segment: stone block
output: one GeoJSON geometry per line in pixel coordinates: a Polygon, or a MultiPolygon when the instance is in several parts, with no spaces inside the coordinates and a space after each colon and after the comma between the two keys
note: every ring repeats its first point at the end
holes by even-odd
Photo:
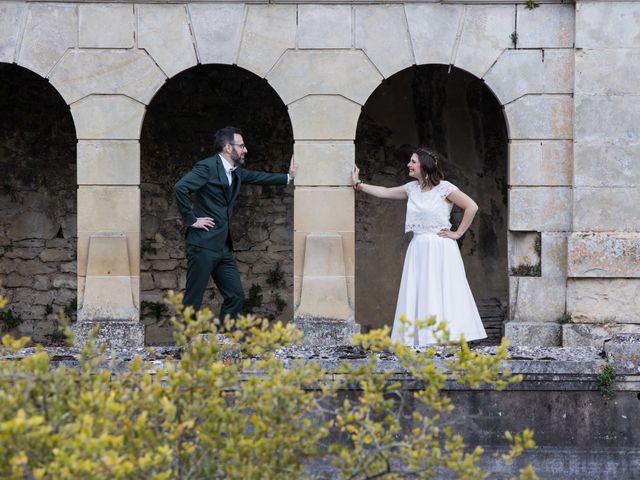
{"type": "Polygon", "coordinates": [[[117,233],[111,234],[95,234],[90,237],[88,260],[86,276],[131,276],[131,272],[129,262],[129,255],[126,235],[117,233]]]}
{"type": "Polygon", "coordinates": [[[11,226],[10,234],[13,241],[25,239],[30,239],[39,238],[46,239],[55,237],[60,227],[58,220],[50,214],[40,211],[25,211],[18,208],[8,222],[11,226]]]}
{"type": "Polygon", "coordinates": [[[574,49],[546,49],[544,52],[544,68],[543,93],[573,93],[574,89],[574,75],[575,53],[574,49]]]}
{"type": "Polygon", "coordinates": [[[524,140],[514,140],[509,145],[509,184],[513,186],[572,186],[572,161],[573,155],[572,142],[568,140],[538,140],[534,141],[524,140]]]}
{"type": "Polygon", "coordinates": [[[567,187],[513,187],[509,193],[509,229],[516,231],[567,231],[571,229],[571,189],[567,187]]]}
{"type": "Polygon", "coordinates": [[[82,4],[78,6],[79,26],[79,48],[134,48],[134,39],[135,19],[133,5],[99,4],[82,4]]]}
{"type": "Polygon", "coordinates": [[[569,277],[576,277],[640,278],[640,233],[620,233],[616,232],[598,233],[583,233],[577,232],[570,235],[568,248],[569,258],[569,277]]]}
{"type": "Polygon", "coordinates": [[[542,277],[509,277],[509,287],[510,291],[509,298],[509,317],[512,322],[531,322],[554,323],[566,312],[566,280],[559,278],[548,278],[542,277]]]}
{"type": "Polygon", "coordinates": [[[505,110],[509,126],[511,139],[573,139],[573,104],[572,97],[568,95],[527,95],[505,106],[505,110]]]}
{"type": "Polygon", "coordinates": [[[620,325],[610,324],[604,325],[582,324],[567,324],[562,326],[562,346],[567,347],[596,347],[602,349],[606,341],[619,334],[623,334],[627,333],[636,334],[640,333],[640,325],[620,325]]]}
{"type": "Polygon", "coordinates": [[[351,186],[351,171],[354,163],[355,153],[355,145],[352,141],[338,142],[315,142],[297,141],[294,145],[294,155],[299,168],[295,180],[296,186],[312,186],[316,185],[339,186],[351,186]]]}
{"type": "Polygon", "coordinates": [[[361,110],[361,105],[336,95],[312,95],[297,101],[288,106],[295,140],[351,140],[355,139],[357,123],[361,110]]]}
{"type": "Polygon", "coordinates": [[[632,370],[636,370],[640,364],[640,333],[628,333],[624,334],[614,334],[611,338],[604,342],[604,348],[607,359],[611,362],[625,367],[632,370]]]}
{"type": "MultiPolygon", "coordinates": [[[[127,247],[129,254],[129,268],[134,276],[139,275],[140,267],[140,235],[139,231],[115,231],[115,233],[126,235],[127,247]]],[[[79,231],[78,235],[77,250],[78,274],[82,276],[86,275],[86,270],[88,262],[89,238],[97,232],[89,232],[79,231]]]]}
{"type": "Polygon", "coordinates": [[[34,283],[33,287],[35,290],[44,291],[49,291],[51,288],[51,282],[48,276],[42,275],[38,275],[34,277],[34,283]]]}
{"type": "Polygon", "coordinates": [[[269,4],[271,5],[247,5],[247,18],[246,18],[237,65],[263,77],[269,72],[286,49],[295,47],[297,16],[297,5],[269,4]]]}
{"type": "Polygon", "coordinates": [[[640,279],[586,278],[570,278],[567,284],[567,311],[571,314],[573,323],[593,323],[604,324],[608,323],[629,324],[640,324],[640,279]]]}
{"type": "Polygon", "coordinates": [[[297,38],[298,48],[307,49],[322,49],[351,48],[352,44],[351,5],[318,5],[300,4],[298,8],[298,23],[297,38]]]}
{"type": "Polygon", "coordinates": [[[541,232],[541,270],[543,279],[553,280],[564,284],[567,274],[568,252],[567,254],[568,233],[541,232]]]}
{"type": "Polygon", "coordinates": [[[140,189],[136,186],[127,186],[123,187],[113,186],[81,186],[78,190],[78,232],[124,232],[135,231],[140,232],[140,189]]]}
{"type": "Polygon", "coordinates": [[[541,265],[541,236],[540,232],[525,232],[509,231],[508,236],[509,264],[510,269],[526,266],[532,266],[541,265]]]}
{"type": "Polygon", "coordinates": [[[77,180],[79,185],[140,185],[140,145],[138,141],[132,140],[98,140],[94,141],[80,140],[77,146],[77,180]]]}
{"type": "Polygon", "coordinates": [[[69,274],[61,274],[63,275],[58,275],[53,278],[52,283],[53,288],[59,289],[61,288],[65,288],[74,290],[77,289],[77,280],[75,275],[69,274]]]}
{"type": "Polygon", "coordinates": [[[489,69],[504,50],[512,46],[510,35],[515,29],[515,13],[512,6],[502,5],[467,6],[460,40],[453,64],[479,78],[483,78],[489,69]]]}
{"type": "Polygon", "coordinates": [[[575,46],[579,49],[604,49],[634,47],[640,47],[640,4],[633,2],[626,2],[577,2],[576,7],[576,35],[575,46]]]}
{"type": "Polygon", "coordinates": [[[33,286],[34,280],[33,278],[21,275],[17,273],[13,272],[6,276],[2,285],[4,287],[14,288],[19,287],[29,287],[33,286]]]}
{"type": "Polygon", "coordinates": [[[147,50],[159,66],[169,78],[181,72],[197,64],[196,54],[192,39],[185,6],[181,5],[162,5],[145,4],[136,6],[138,18],[138,46],[147,50]]]}
{"type": "Polygon", "coordinates": [[[41,252],[39,256],[42,261],[47,262],[54,262],[69,261],[75,259],[75,254],[72,249],[52,248],[47,248],[41,252]]]}
{"type": "Polygon", "coordinates": [[[78,140],[110,139],[117,140],[125,140],[130,139],[135,140],[139,139],[142,122],[145,112],[145,105],[123,95],[91,95],[71,105],[71,112],[73,116],[78,140]]]}
{"type": "Polygon", "coordinates": [[[339,94],[362,105],[379,84],[382,78],[361,50],[320,51],[288,50],[268,75],[267,79],[285,103],[289,104],[308,95],[324,95],[339,94]]]}
{"type": "Polygon", "coordinates": [[[518,322],[511,321],[504,324],[505,332],[505,337],[511,346],[531,346],[552,347],[561,345],[561,326],[557,324],[518,322]]]}
{"type": "Polygon", "coordinates": [[[576,51],[575,58],[576,93],[584,95],[640,95],[640,86],[637,80],[640,76],[640,48],[635,49],[601,50],[586,50],[576,51]]]}
{"type": "Polygon", "coordinates": [[[31,3],[29,5],[26,23],[19,52],[17,58],[17,63],[45,77],[59,60],[68,48],[76,47],[78,23],[77,19],[76,6],[71,4],[47,4],[31,3]]]}
{"type": "Polygon", "coordinates": [[[352,321],[297,317],[293,320],[295,325],[303,334],[303,345],[307,346],[320,347],[347,345],[352,345],[352,337],[360,332],[360,326],[352,321]]]}
{"type": "Polygon", "coordinates": [[[347,277],[347,281],[349,282],[349,278],[353,278],[355,274],[355,231],[344,231],[339,233],[342,238],[345,273],[347,277]]]}
{"type": "Polygon", "coordinates": [[[96,343],[101,344],[105,344],[108,350],[128,350],[144,347],[145,329],[144,324],[133,322],[121,322],[112,321],[108,322],[78,322],[72,327],[75,334],[74,345],[80,349],[86,343],[89,335],[95,327],[99,327],[99,331],[96,339],[96,343]]]}
{"type": "Polygon", "coordinates": [[[636,143],[640,142],[640,95],[624,95],[620,96],[608,95],[589,95],[575,94],[575,125],[574,136],[575,140],[595,142],[607,139],[619,139],[623,142],[636,143]]]}
{"type": "Polygon", "coordinates": [[[349,187],[320,187],[316,188],[302,187],[296,187],[294,203],[294,224],[295,232],[329,232],[354,231],[354,225],[355,219],[354,212],[353,189],[349,187]]]}
{"type": "Polygon", "coordinates": [[[23,23],[24,16],[27,10],[27,3],[7,2],[0,4],[0,62],[7,63],[14,63],[15,55],[19,37],[20,27],[23,23]]]}
{"type": "Polygon", "coordinates": [[[342,246],[342,237],[335,233],[311,233],[306,236],[305,257],[302,280],[301,299],[295,314],[295,318],[315,318],[341,320],[353,320],[353,311],[348,300],[343,251],[342,246]]]}
{"type": "Polygon", "coordinates": [[[517,29],[518,37],[517,48],[572,48],[574,43],[575,6],[571,4],[542,4],[537,8],[530,10],[523,5],[517,5],[517,29]]]}
{"type": "Polygon", "coordinates": [[[175,272],[155,272],[153,275],[154,283],[156,288],[165,289],[172,289],[177,290],[178,284],[178,278],[175,272]]]}
{"type": "Polygon", "coordinates": [[[128,321],[135,322],[138,318],[138,311],[133,302],[132,286],[130,277],[107,276],[108,277],[87,276],[85,280],[83,307],[78,311],[78,322],[91,322],[128,321]]]}
{"type": "Polygon", "coordinates": [[[361,5],[355,7],[355,48],[362,48],[384,77],[388,77],[402,70],[411,66],[415,63],[410,37],[407,30],[407,19],[405,14],[404,5],[361,5]]]}
{"type": "Polygon", "coordinates": [[[640,190],[636,187],[605,188],[591,187],[582,187],[573,189],[573,231],[595,231],[599,232],[608,231],[631,232],[637,231],[640,224],[640,210],[634,206],[640,204],[640,190]]]}
{"type": "Polygon", "coordinates": [[[88,256],[84,289],[84,301],[78,315],[78,322],[115,320],[120,321],[136,321],[138,317],[138,311],[133,302],[133,298],[128,244],[125,236],[121,234],[97,234],[90,237],[89,241],[88,256]]]}
{"type": "Polygon", "coordinates": [[[611,187],[631,187],[640,185],[640,143],[630,143],[623,139],[619,141],[612,140],[607,142],[593,141],[586,142],[580,141],[574,142],[574,161],[573,182],[576,187],[590,186],[611,187]]]}
{"type": "Polygon", "coordinates": [[[294,232],[294,277],[302,277],[303,272],[305,252],[306,238],[308,232],[294,232]]]}
{"type": "Polygon", "coordinates": [[[501,104],[506,104],[527,94],[536,93],[542,93],[544,89],[544,67],[542,50],[505,50],[485,76],[484,80],[498,98],[501,104]]]}
{"type": "Polygon", "coordinates": [[[49,264],[42,263],[34,260],[28,261],[16,261],[14,265],[15,265],[15,271],[21,275],[26,276],[31,276],[39,274],[50,274],[56,271],[56,267],[49,264]]]}
{"type": "Polygon", "coordinates": [[[147,104],[164,83],[166,78],[164,74],[149,55],[143,50],[134,49],[126,50],[71,50],[64,55],[51,74],[50,80],[69,104],[73,103],[91,94],[122,94],[137,100],[142,103],[147,104]]]}
{"type": "Polygon", "coordinates": [[[245,17],[245,4],[223,4],[219,3],[209,4],[192,4],[187,5],[199,60],[203,64],[220,64],[231,65],[235,63],[238,51],[243,24],[245,17]]]}
{"type": "Polygon", "coordinates": [[[457,32],[466,7],[462,5],[408,3],[404,5],[409,32],[417,65],[432,64],[442,64],[446,65],[452,63],[452,57],[454,50],[457,32]]]}

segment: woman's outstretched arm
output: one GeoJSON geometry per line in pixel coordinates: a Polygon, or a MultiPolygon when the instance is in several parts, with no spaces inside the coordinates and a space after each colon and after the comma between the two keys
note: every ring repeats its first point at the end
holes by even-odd
{"type": "Polygon", "coordinates": [[[447,196],[447,199],[459,207],[464,211],[462,220],[456,231],[452,231],[449,229],[442,230],[437,234],[442,237],[451,238],[455,240],[461,238],[470,226],[478,210],[478,206],[474,200],[460,190],[455,190],[447,196]]]}
{"type": "Polygon", "coordinates": [[[355,164],[352,171],[352,176],[353,188],[358,191],[380,198],[388,199],[407,200],[407,194],[403,185],[395,187],[385,187],[372,185],[363,183],[359,178],[359,169],[355,164]]]}

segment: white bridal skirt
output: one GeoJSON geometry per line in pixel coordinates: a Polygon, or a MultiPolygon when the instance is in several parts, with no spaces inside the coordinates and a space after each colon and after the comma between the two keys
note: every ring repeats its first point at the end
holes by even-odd
{"type": "Polygon", "coordinates": [[[434,336],[433,331],[440,322],[445,321],[452,341],[458,341],[462,334],[467,341],[485,338],[486,334],[466,278],[464,267],[457,242],[451,239],[439,237],[436,233],[415,234],[407,249],[392,332],[392,340],[412,346],[420,346],[438,343],[438,339],[434,336]],[[432,315],[436,315],[436,323],[433,327],[417,328],[415,320],[425,320],[432,315]],[[403,314],[410,323],[403,325],[399,320],[403,314]]]}

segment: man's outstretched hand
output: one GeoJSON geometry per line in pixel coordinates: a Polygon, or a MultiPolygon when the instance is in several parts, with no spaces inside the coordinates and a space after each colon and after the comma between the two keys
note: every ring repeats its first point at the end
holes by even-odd
{"type": "Polygon", "coordinates": [[[192,228],[203,229],[207,231],[215,225],[215,223],[213,219],[209,217],[197,217],[197,219],[195,223],[191,225],[192,228]]]}
{"type": "Polygon", "coordinates": [[[294,160],[294,156],[292,155],[289,169],[288,174],[289,174],[289,178],[292,180],[294,179],[297,171],[297,165],[294,160]]]}

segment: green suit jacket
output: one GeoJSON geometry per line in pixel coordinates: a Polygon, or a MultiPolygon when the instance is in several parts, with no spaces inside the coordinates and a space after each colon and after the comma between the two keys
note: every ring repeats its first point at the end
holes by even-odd
{"type": "Polygon", "coordinates": [[[288,180],[287,174],[259,172],[238,168],[232,173],[233,181],[230,188],[220,156],[217,154],[212,157],[207,158],[196,163],[192,170],[188,173],[175,184],[174,191],[178,208],[186,228],[186,243],[214,250],[221,250],[227,241],[231,242],[230,225],[234,204],[243,183],[266,185],[286,185],[288,180]],[[189,228],[196,221],[197,217],[212,217],[216,225],[208,230],[189,228]]]}

